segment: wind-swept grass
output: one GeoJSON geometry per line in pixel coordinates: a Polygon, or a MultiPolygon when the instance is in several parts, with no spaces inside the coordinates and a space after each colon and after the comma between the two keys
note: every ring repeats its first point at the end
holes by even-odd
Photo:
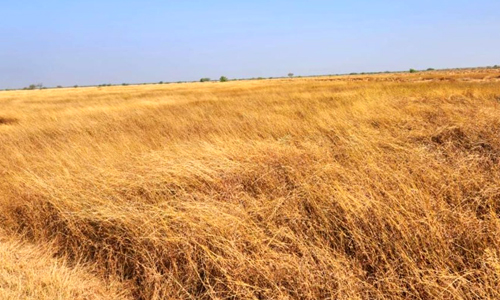
{"type": "Polygon", "coordinates": [[[0,127],[0,223],[10,233],[40,244],[49,243],[55,246],[59,257],[92,265],[102,277],[117,276],[129,286],[137,299],[181,298],[193,299],[500,299],[500,83],[494,70],[472,72],[361,76],[186,84],[8,92],[0,93],[0,114],[17,118],[17,123],[0,127]]]}
{"type": "Polygon", "coordinates": [[[46,245],[42,246],[37,246],[21,243],[10,238],[0,237],[0,299],[4,300],[35,299],[68,299],[89,300],[110,299],[108,300],[131,299],[124,288],[112,281],[104,282],[97,279],[85,266],[69,264],[63,260],[51,258],[52,249],[46,245]]]}

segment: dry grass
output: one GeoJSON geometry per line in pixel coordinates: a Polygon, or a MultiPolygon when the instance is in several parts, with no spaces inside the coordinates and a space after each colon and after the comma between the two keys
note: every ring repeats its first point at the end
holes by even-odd
{"type": "Polygon", "coordinates": [[[17,122],[17,120],[13,118],[4,117],[0,117],[0,125],[4,125],[13,124],[17,122]]]}
{"type": "Polygon", "coordinates": [[[212,83],[0,92],[0,114],[17,119],[17,123],[0,127],[0,225],[10,233],[44,246],[47,242],[56,247],[58,258],[89,263],[100,277],[117,276],[129,286],[135,298],[156,299],[500,299],[500,86],[498,69],[452,73],[435,72],[399,75],[360,76],[212,83]]]}
{"type": "Polygon", "coordinates": [[[124,293],[125,289],[118,284],[111,282],[105,283],[96,279],[83,265],[71,266],[59,259],[55,259],[50,256],[51,251],[50,247],[37,247],[20,243],[11,239],[1,238],[0,243],[0,299],[4,300],[59,299],[91,300],[106,299],[112,300],[131,299],[124,293]]]}

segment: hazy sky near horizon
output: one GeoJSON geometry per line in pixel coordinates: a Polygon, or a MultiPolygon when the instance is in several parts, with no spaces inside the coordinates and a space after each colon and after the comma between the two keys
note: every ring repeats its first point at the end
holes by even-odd
{"type": "Polygon", "coordinates": [[[0,88],[18,88],[41,82],[46,86],[90,85],[108,83],[131,83],[196,80],[202,77],[217,78],[224,75],[230,78],[284,76],[290,72],[300,75],[327,74],[374,71],[480,66],[500,64],[500,0],[450,1],[411,0],[351,1],[266,1],[262,0],[246,1],[213,0],[209,1],[110,0],[68,1],[27,1],[0,0],[0,88]]]}

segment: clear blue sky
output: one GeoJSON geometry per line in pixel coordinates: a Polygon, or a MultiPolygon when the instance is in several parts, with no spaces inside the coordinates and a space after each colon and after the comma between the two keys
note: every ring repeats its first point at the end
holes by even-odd
{"type": "Polygon", "coordinates": [[[297,75],[328,74],[353,72],[478,66],[500,64],[500,0],[440,1],[421,0],[341,1],[266,1],[262,0],[246,1],[213,0],[209,1],[102,0],[76,1],[38,1],[0,0],[0,88],[18,88],[34,83],[42,83],[46,86],[196,80],[202,77],[218,78],[221,74],[231,78],[284,76],[291,71],[297,75]]]}

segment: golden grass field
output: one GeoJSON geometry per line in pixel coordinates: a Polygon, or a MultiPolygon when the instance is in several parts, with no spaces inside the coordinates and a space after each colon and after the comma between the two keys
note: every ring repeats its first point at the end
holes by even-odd
{"type": "Polygon", "coordinates": [[[0,299],[500,299],[500,69],[479,69],[471,70],[376,75],[157,85],[0,92],[0,299]]]}

